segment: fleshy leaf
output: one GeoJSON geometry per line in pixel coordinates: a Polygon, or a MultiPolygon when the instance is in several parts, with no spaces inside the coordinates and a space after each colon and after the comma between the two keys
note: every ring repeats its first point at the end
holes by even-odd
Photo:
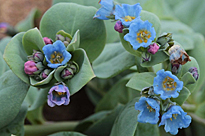
{"type": "Polygon", "coordinates": [[[25,51],[24,51],[22,43],[22,39],[24,35],[24,32],[22,32],[14,36],[8,44],[5,49],[4,55],[3,56],[6,62],[10,68],[13,72],[15,74],[22,80],[28,84],[30,83],[29,80],[28,75],[25,74],[24,69],[24,64],[27,60],[27,56],[25,51]]]}
{"type": "Polygon", "coordinates": [[[77,30],[74,35],[72,39],[70,44],[68,45],[66,50],[69,51],[73,51],[77,49],[79,47],[80,43],[80,32],[81,31],[77,30]]]}
{"type": "Polygon", "coordinates": [[[28,111],[32,111],[38,108],[44,104],[45,104],[45,103],[47,99],[47,95],[50,88],[39,89],[35,87],[30,86],[30,87],[27,94],[25,98],[25,100],[29,107],[28,106],[28,111]]]}
{"type": "Polygon", "coordinates": [[[96,76],[100,78],[108,78],[112,77],[129,68],[134,65],[135,65],[135,56],[131,55],[130,53],[126,52],[120,43],[114,43],[112,44],[107,44],[105,47],[105,48],[101,54],[93,63],[93,69],[96,76]]]}
{"type": "Polygon", "coordinates": [[[142,73],[136,73],[129,81],[126,85],[126,86],[136,90],[141,91],[143,88],[152,86],[153,84],[154,76],[155,78],[156,74],[151,72],[146,72],[142,73]]]}
{"type": "Polygon", "coordinates": [[[41,35],[40,31],[36,28],[29,30],[24,34],[22,42],[23,42],[23,46],[25,51],[26,51],[27,55],[32,55],[34,49],[35,50],[42,51],[42,49],[45,44],[42,36],[41,35]]]}
{"type": "Polygon", "coordinates": [[[55,35],[59,30],[63,30],[71,35],[75,35],[74,34],[79,28],[80,32],[80,48],[83,48],[86,52],[90,61],[92,62],[94,60],[99,56],[103,49],[105,45],[106,39],[106,34],[104,22],[101,20],[92,20],[93,16],[97,10],[96,8],[89,6],[90,7],[75,4],[73,3],[58,3],[51,7],[43,16],[40,23],[40,30],[42,34],[44,37],[48,37],[52,39],[55,39],[55,35]],[[66,13],[66,16],[63,14],[66,13]]]}
{"type": "Polygon", "coordinates": [[[183,87],[183,88],[180,92],[178,97],[176,98],[172,98],[170,99],[180,105],[182,105],[184,103],[191,93],[190,92],[186,87],[183,87]]]}
{"type": "Polygon", "coordinates": [[[162,50],[163,51],[158,51],[157,53],[153,55],[151,53],[151,61],[149,61],[141,63],[141,66],[144,67],[150,67],[163,62],[169,59],[169,56],[162,50]]]}
{"type": "Polygon", "coordinates": [[[109,89],[109,90],[103,97],[99,102],[96,107],[95,111],[98,112],[104,110],[111,110],[115,108],[113,107],[116,107],[118,103],[125,104],[134,98],[138,96],[140,96],[140,92],[134,90],[125,86],[126,84],[133,75],[134,74],[130,74],[123,78],[113,85],[113,87],[109,89]]]}
{"type": "Polygon", "coordinates": [[[13,135],[24,136],[24,121],[26,117],[27,110],[27,106],[24,102],[21,106],[21,108],[19,112],[15,118],[6,126],[1,129],[0,130],[0,135],[4,136],[8,136],[6,135],[11,136],[13,133],[13,135]]]}
{"type": "Polygon", "coordinates": [[[2,128],[9,124],[15,118],[19,112],[20,111],[21,105],[26,95],[28,89],[28,85],[20,80],[15,74],[14,75],[10,69],[9,71],[5,72],[0,78],[0,101],[1,105],[0,116],[0,128],[2,128]]]}
{"type": "Polygon", "coordinates": [[[136,98],[134,99],[128,103],[120,113],[116,119],[114,124],[112,128],[111,135],[109,136],[159,136],[159,130],[157,125],[153,125],[148,123],[138,123],[137,120],[137,116],[139,113],[140,112],[135,109],[135,104],[139,99],[140,98],[136,98]]]}
{"type": "Polygon", "coordinates": [[[95,77],[94,73],[91,66],[85,51],[83,49],[80,48],[76,49],[73,53],[73,57],[72,55],[71,61],[75,61],[78,64],[79,68],[80,68],[78,73],[71,79],[64,82],[67,84],[67,85],[71,94],[71,95],[77,92],[78,91],[93,78],[95,77]]]}

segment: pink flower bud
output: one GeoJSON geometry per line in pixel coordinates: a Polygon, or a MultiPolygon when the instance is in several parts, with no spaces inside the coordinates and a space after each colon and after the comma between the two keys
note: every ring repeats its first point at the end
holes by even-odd
{"type": "Polygon", "coordinates": [[[123,27],[124,28],[121,21],[117,21],[114,27],[114,29],[120,33],[124,32],[123,31],[123,27]]]}
{"type": "Polygon", "coordinates": [[[155,43],[150,45],[149,44],[148,52],[152,54],[154,54],[159,50],[159,46],[155,43]]]}
{"type": "Polygon", "coordinates": [[[47,37],[44,37],[43,39],[46,45],[48,44],[52,44],[53,43],[51,39],[47,37]]]}
{"type": "Polygon", "coordinates": [[[31,75],[39,69],[36,67],[36,63],[33,61],[27,61],[24,65],[24,70],[26,74],[31,75]]]}

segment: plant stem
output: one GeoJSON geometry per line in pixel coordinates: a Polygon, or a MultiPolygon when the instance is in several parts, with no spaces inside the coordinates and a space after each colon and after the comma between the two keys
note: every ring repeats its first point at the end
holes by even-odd
{"type": "Polygon", "coordinates": [[[45,124],[41,125],[26,125],[24,126],[25,132],[25,136],[43,136],[47,135],[61,131],[73,131],[74,129],[79,123],[78,121],[73,121],[71,122],[58,122],[54,123],[53,121],[53,123],[47,122],[45,124]]]}
{"type": "Polygon", "coordinates": [[[201,118],[195,114],[193,113],[188,113],[192,118],[194,120],[199,123],[203,125],[205,125],[205,119],[201,118]]]}
{"type": "Polygon", "coordinates": [[[195,105],[191,104],[183,104],[181,107],[187,112],[195,112],[195,111],[197,107],[195,105]]]}

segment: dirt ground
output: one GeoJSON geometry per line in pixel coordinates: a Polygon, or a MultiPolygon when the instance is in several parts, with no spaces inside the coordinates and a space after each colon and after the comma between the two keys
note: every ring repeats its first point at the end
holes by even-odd
{"type": "MultiPolygon", "coordinates": [[[[25,18],[31,10],[33,8],[38,8],[42,13],[43,14],[50,6],[51,8],[52,0],[0,0],[0,22],[6,22],[10,24],[11,25],[15,26],[17,23],[25,18]]],[[[0,33],[0,37],[3,37],[2,33],[1,35],[0,33]]]]}

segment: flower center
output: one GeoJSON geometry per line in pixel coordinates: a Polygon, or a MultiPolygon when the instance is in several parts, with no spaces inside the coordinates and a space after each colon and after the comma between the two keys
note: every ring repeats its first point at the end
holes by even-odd
{"type": "Polygon", "coordinates": [[[135,17],[129,16],[125,16],[124,19],[126,22],[129,22],[135,19],[135,17]]]}
{"type": "Polygon", "coordinates": [[[172,117],[170,118],[171,122],[174,117],[175,120],[178,114],[172,114],[172,117]]]}
{"type": "Polygon", "coordinates": [[[151,111],[155,112],[155,108],[154,110],[147,102],[146,106],[147,104],[147,110],[148,108],[149,112],[153,112],[151,111]]]}
{"type": "Polygon", "coordinates": [[[50,62],[53,64],[61,63],[64,59],[63,55],[59,52],[54,51],[53,55],[52,53],[50,57],[50,62]]]}
{"type": "Polygon", "coordinates": [[[177,83],[173,81],[175,80],[167,76],[162,83],[162,85],[164,89],[164,90],[169,91],[175,90],[176,88],[177,83]]]}
{"type": "Polygon", "coordinates": [[[137,32],[137,36],[136,40],[140,43],[145,42],[146,44],[148,40],[151,36],[151,33],[149,31],[145,30],[141,30],[137,32]]]}
{"type": "Polygon", "coordinates": [[[54,90],[52,93],[53,94],[53,98],[51,98],[55,101],[61,101],[62,96],[63,97],[66,97],[66,92],[59,92],[54,90]]]}

